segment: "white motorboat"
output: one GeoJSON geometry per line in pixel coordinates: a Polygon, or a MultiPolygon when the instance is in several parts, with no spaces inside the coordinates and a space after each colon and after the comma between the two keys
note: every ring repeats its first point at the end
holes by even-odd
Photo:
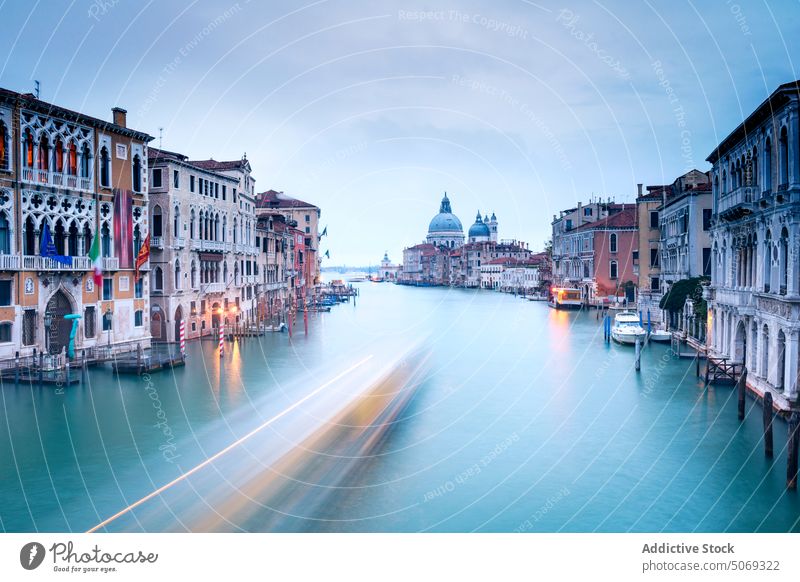
{"type": "Polygon", "coordinates": [[[670,332],[663,330],[654,330],[650,332],[649,339],[656,342],[670,342],[672,338],[672,334],[670,332]]]}
{"type": "Polygon", "coordinates": [[[639,315],[630,311],[625,311],[615,315],[614,324],[611,330],[611,337],[617,342],[623,344],[635,344],[637,338],[643,343],[646,337],[646,332],[642,327],[639,320],[639,315]]]}

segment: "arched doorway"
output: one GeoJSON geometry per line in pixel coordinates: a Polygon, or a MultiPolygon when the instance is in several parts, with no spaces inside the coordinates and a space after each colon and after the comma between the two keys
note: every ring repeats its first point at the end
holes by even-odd
{"type": "Polygon", "coordinates": [[[72,313],[72,305],[67,295],[64,291],[59,289],[51,298],[47,305],[45,313],[45,321],[51,320],[49,328],[45,329],[46,342],[48,353],[53,354],[59,353],[69,344],[69,338],[72,326],[72,321],[65,319],[64,316],[72,313]]]}
{"type": "Polygon", "coordinates": [[[737,362],[746,363],[746,332],[744,322],[740,320],[736,327],[734,342],[734,350],[733,359],[737,362]]]}
{"type": "Polygon", "coordinates": [[[153,306],[151,313],[151,334],[153,341],[166,341],[166,323],[164,314],[162,311],[160,306],[153,306]]]}
{"type": "Polygon", "coordinates": [[[180,326],[183,318],[182,315],[182,307],[179,305],[176,309],[174,319],[174,341],[179,343],[180,339],[180,326]]]}

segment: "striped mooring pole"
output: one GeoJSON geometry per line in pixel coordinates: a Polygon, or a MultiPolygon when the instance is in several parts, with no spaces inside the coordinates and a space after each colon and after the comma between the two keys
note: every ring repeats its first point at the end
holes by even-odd
{"type": "Polygon", "coordinates": [[[224,355],[224,323],[221,322],[219,328],[219,353],[221,359],[224,355]]]}
{"type": "Polygon", "coordinates": [[[179,327],[179,343],[180,351],[181,355],[185,357],[185,321],[181,320],[179,327]]]}

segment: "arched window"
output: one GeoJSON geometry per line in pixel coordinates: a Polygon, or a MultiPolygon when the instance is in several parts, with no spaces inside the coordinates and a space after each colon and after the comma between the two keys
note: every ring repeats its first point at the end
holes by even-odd
{"type": "Polygon", "coordinates": [[[174,208],[173,225],[173,237],[180,237],[180,210],[177,204],[174,208]]]}
{"type": "Polygon", "coordinates": [[[153,209],[152,217],[151,232],[153,237],[159,237],[163,236],[162,229],[162,211],[160,206],[156,205],[153,209]]]}
{"type": "Polygon", "coordinates": [[[772,271],[772,253],[773,247],[772,243],[771,232],[768,230],[766,234],[765,245],[763,257],[764,263],[764,292],[766,293],[770,291],[770,286],[772,271]]]}
{"type": "Polygon", "coordinates": [[[193,208],[190,212],[190,239],[194,240],[195,238],[195,224],[196,218],[194,209],[193,208]]]}
{"type": "Polygon", "coordinates": [[[106,146],[102,146],[100,153],[100,178],[101,186],[109,188],[111,184],[110,177],[110,158],[108,150],[106,146]]]}
{"type": "Polygon", "coordinates": [[[71,142],[69,146],[68,155],[68,162],[67,173],[72,176],[77,176],[78,165],[77,158],[77,148],[75,143],[71,142]]]}
{"type": "Polygon", "coordinates": [[[237,238],[237,220],[235,217],[233,220],[233,243],[236,244],[238,239],[237,238]]]}
{"type": "Polygon", "coordinates": [[[65,248],[66,230],[63,223],[61,219],[58,219],[53,230],[53,236],[55,245],[56,253],[59,255],[65,255],[65,248]]]}
{"type": "Polygon", "coordinates": [[[751,180],[753,186],[757,186],[760,182],[758,171],[759,167],[758,162],[758,149],[756,145],[753,148],[751,159],[752,166],[751,171],[751,180]]]}
{"type": "Polygon", "coordinates": [[[611,253],[616,253],[617,251],[617,234],[613,233],[612,232],[609,236],[609,249],[611,253]]]}
{"type": "Polygon", "coordinates": [[[40,138],[38,146],[38,153],[37,168],[40,170],[45,171],[49,170],[50,147],[48,137],[43,134],[40,138]]]}
{"type": "Polygon", "coordinates": [[[32,217],[28,216],[25,221],[24,226],[24,254],[30,256],[38,254],[36,248],[36,229],[32,217]]]}
{"type": "Polygon", "coordinates": [[[727,192],[727,174],[725,170],[723,170],[722,175],[721,195],[725,195],[727,192]]]}
{"type": "Polygon", "coordinates": [[[9,155],[8,132],[7,128],[4,122],[0,120],[0,168],[5,169],[9,169],[9,155]]]}
{"type": "Polygon", "coordinates": [[[179,291],[182,287],[181,276],[181,271],[180,260],[176,258],[174,268],[174,281],[175,289],[179,291]]]}
{"type": "Polygon", "coordinates": [[[57,138],[53,149],[53,162],[52,167],[54,171],[59,173],[63,173],[64,165],[64,150],[63,141],[59,138],[57,138]]]}
{"type": "Polygon", "coordinates": [[[91,247],[92,239],[92,234],[90,226],[89,226],[88,222],[84,224],[83,231],[83,252],[86,257],[91,247]]]}
{"type": "Polygon", "coordinates": [[[79,229],[76,222],[72,221],[69,227],[68,232],[68,255],[74,257],[79,256],[78,242],[79,234],[79,229]]]}
{"type": "Polygon", "coordinates": [[[153,287],[155,291],[163,291],[163,272],[160,266],[156,266],[153,271],[153,287]]]}
{"type": "Polygon", "coordinates": [[[222,282],[226,284],[227,286],[228,278],[228,269],[227,262],[226,262],[224,263],[223,264],[223,278],[222,282]]]}
{"type": "Polygon", "coordinates": [[[192,260],[191,264],[190,281],[192,289],[197,287],[197,268],[195,260],[192,260]]]}
{"type": "Polygon", "coordinates": [[[227,217],[223,215],[222,224],[221,241],[225,242],[227,238],[226,234],[227,226],[227,217]]]}
{"type": "Polygon", "coordinates": [[[142,242],[141,230],[140,225],[136,225],[134,229],[133,234],[133,256],[138,257],[139,252],[141,248],[142,242]]]}
{"type": "Polygon", "coordinates": [[[788,273],[788,240],[789,238],[787,229],[784,227],[781,233],[779,244],[779,292],[781,295],[785,295],[787,291],[788,273]]]}
{"type": "Polygon", "coordinates": [[[789,148],[787,128],[784,126],[781,130],[779,141],[779,185],[782,189],[788,184],[789,178],[789,148]]]}
{"type": "Polygon", "coordinates": [[[767,137],[765,144],[763,171],[764,173],[764,187],[766,191],[771,191],[772,187],[772,152],[771,139],[767,137]]]}
{"type": "Polygon", "coordinates": [[[108,223],[107,223],[102,226],[101,231],[101,251],[103,257],[111,257],[111,238],[110,229],[108,223]]]}
{"type": "Polygon", "coordinates": [[[88,145],[84,143],[81,152],[81,169],[80,176],[84,178],[90,178],[90,172],[91,154],[88,145]]]}
{"type": "Polygon", "coordinates": [[[25,131],[23,139],[23,162],[24,166],[28,168],[32,168],[34,163],[34,148],[33,137],[31,132],[29,129],[25,131]]]}
{"type": "Polygon", "coordinates": [[[141,158],[137,153],[133,158],[132,167],[132,184],[134,192],[142,192],[142,175],[141,158]]]}
{"type": "Polygon", "coordinates": [[[10,254],[10,243],[11,239],[10,234],[10,225],[5,213],[0,213],[0,254],[10,254]]]}

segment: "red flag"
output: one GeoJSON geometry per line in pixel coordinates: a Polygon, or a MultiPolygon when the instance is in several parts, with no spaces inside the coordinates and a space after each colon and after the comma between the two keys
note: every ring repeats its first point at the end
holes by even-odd
{"type": "Polygon", "coordinates": [[[144,265],[149,259],[150,253],[150,233],[148,233],[143,243],[140,248],[136,259],[135,266],[135,280],[138,281],[140,274],[140,267],[144,265]]]}

